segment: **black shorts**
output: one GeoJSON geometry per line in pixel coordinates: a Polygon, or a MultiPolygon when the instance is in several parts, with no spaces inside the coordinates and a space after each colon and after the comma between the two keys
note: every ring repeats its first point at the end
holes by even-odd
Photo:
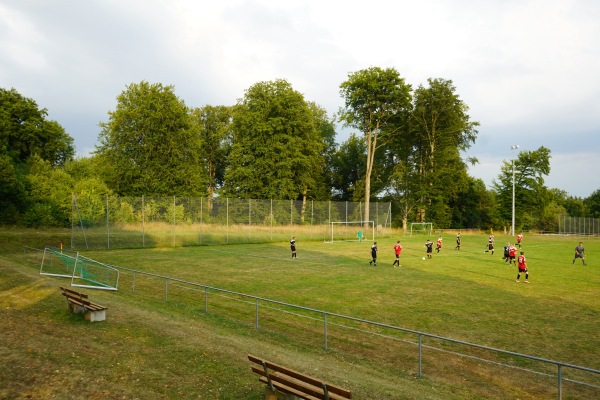
{"type": "Polygon", "coordinates": [[[578,253],[575,253],[575,258],[582,258],[583,260],[584,256],[578,253]]]}
{"type": "Polygon", "coordinates": [[[296,251],[296,246],[294,245],[291,246],[291,251],[296,251]]]}
{"type": "Polygon", "coordinates": [[[523,269],[519,268],[519,273],[527,273],[528,271],[528,269],[526,268],[523,269]]]}

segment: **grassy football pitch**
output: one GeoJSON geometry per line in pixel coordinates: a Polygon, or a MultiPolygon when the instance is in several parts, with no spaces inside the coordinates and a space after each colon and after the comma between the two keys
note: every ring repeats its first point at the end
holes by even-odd
{"type": "MultiPolygon", "coordinates": [[[[323,351],[322,322],[302,315],[261,309],[261,329],[254,329],[253,306],[223,298],[211,299],[209,314],[204,313],[202,293],[179,294],[176,284],[169,291],[169,301],[164,301],[164,283],[137,280],[135,293],[130,292],[131,278],[124,273],[118,293],[92,292],[93,296],[110,307],[106,323],[87,324],[67,314],[55,289],[66,282],[35,276],[35,268],[11,267],[10,257],[3,257],[2,280],[3,312],[16,339],[19,329],[31,329],[39,318],[43,321],[42,337],[55,343],[50,353],[59,371],[88,369],[86,361],[94,358],[70,352],[59,338],[75,337],[96,338],[102,344],[92,365],[99,370],[100,382],[93,390],[102,398],[101,382],[118,380],[111,368],[118,369],[126,399],[150,389],[159,398],[262,398],[262,389],[243,359],[247,353],[254,353],[351,389],[357,398],[556,398],[556,366],[497,354],[426,338],[422,380],[417,378],[416,336],[356,323],[349,328],[337,327],[334,319],[328,333],[328,351],[323,351]],[[31,307],[18,306],[22,295],[31,307]],[[169,379],[170,371],[179,377],[169,379]]],[[[582,238],[587,254],[587,267],[579,260],[572,266],[574,248],[581,238],[526,235],[522,247],[529,265],[529,284],[515,282],[517,267],[504,263],[502,247],[513,238],[497,234],[495,254],[485,253],[487,235],[463,235],[461,249],[455,250],[455,235],[445,235],[442,250],[424,261],[426,236],[378,239],[378,267],[369,266],[371,242],[337,242],[330,244],[296,237],[298,258],[292,261],[288,243],[281,243],[84,252],[86,256],[102,262],[237,292],[495,348],[600,370],[600,239],[582,238]],[[392,268],[396,240],[402,241],[401,268],[392,268]]],[[[17,366],[19,358],[39,364],[40,335],[28,335],[27,345],[4,351],[17,366]]],[[[563,386],[563,398],[598,398],[600,388],[567,382],[563,386]]],[[[565,370],[564,378],[600,385],[600,376],[565,370]]],[[[76,387],[80,384],[70,373],[67,383],[76,387]]],[[[5,372],[19,382],[14,368],[5,372]]],[[[49,372],[49,381],[56,387],[55,374],[49,372]]],[[[18,387],[29,388],[25,381],[18,387]]]]}

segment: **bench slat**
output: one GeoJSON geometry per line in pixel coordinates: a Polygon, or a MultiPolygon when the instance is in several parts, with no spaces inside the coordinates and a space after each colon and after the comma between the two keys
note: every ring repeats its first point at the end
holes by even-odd
{"type": "Polygon", "coordinates": [[[60,288],[63,292],[64,295],[68,294],[73,296],[82,298],[87,299],[89,296],[86,294],[78,292],[75,291],[67,288],[61,287],[60,288]]]}
{"type": "Polygon", "coordinates": [[[326,384],[329,398],[336,400],[351,399],[351,391],[304,374],[286,367],[273,363],[249,354],[248,359],[259,367],[252,366],[252,371],[260,376],[259,380],[268,384],[267,377],[263,365],[269,370],[269,376],[275,387],[280,385],[297,390],[306,395],[315,396],[316,399],[326,399],[322,385],[326,384]]]}
{"type": "MultiPolygon", "coordinates": [[[[319,398],[319,396],[313,396],[305,392],[286,385],[282,383],[278,382],[273,382],[273,387],[279,391],[289,393],[307,400],[322,400],[326,398],[322,393],[319,398]]],[[[266,377],[260,377],[258,380],[268,385],[268,381],[266,377]]],[[[334,398],[330,396],[330,400],[334,398]]]]}
{"type": "MultiPolygon", "coordinates": [[[[277,372],[270,372],[269,375],[271,381],[275,387],[280,387],[291,388],[316,399],[325,399],[324,393],[322,387],[308,384],[300,380],[295,379],[277,372]]],[[[260,375],[259,380],[267,384],[269,383],[264,370],[252,367],[252,371],[260,375]]],[[[334,395],[330,393],[330,399],[335,399],[334,395]]]]}
{"type": "Polygon", "coordinates": [[[95,311],[105,310],[108,308],[107,307],[85,300],[80,299],[79,297],[71,296],[65,293],[62,294],[68,299],[66,300],[76,303],[81,306],[88,309],[95,311]]]}

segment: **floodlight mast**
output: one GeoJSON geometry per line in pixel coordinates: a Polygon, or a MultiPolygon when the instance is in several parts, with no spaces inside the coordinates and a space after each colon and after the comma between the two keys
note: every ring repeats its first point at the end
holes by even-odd
{"type": "Polygon", "coordinates": [[[514,159],[514,150],[515,150],[519,149],[519,145],[512,145],[511,148],[512,154],[512,158],[511,162],[512,164],[512,224],[511,226],[512,236],[515,236],[515,180],[514,159]]]}

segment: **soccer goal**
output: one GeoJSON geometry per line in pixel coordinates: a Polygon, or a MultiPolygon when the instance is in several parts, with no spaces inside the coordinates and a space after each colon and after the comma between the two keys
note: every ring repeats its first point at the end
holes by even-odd
{"type": "Polygon", "coordinates": [[[374,221],[354,221],[350,222],[330,222],[331,244],[335,241],[358,241],[367,240],[374,241],[375,237],[375,225],[374,221]]]}
{"type": "Polygon", "coordinates": [[[118,269],[106,264],[82,256],[76,251],[63,250],[51,247],[45,247],[40,268],[40,274],[59,277],[70,278],[72,286],[98,289],[113,290],[118,290],[119,273],[118,269]]]}
{"type": "Polygon", "coordinates": [[[426,235],[431,236],[432,232],[432,223],[430,222],[413,222],[415,223],[410,223],[410,236],[417,235],[426,235]]]}

